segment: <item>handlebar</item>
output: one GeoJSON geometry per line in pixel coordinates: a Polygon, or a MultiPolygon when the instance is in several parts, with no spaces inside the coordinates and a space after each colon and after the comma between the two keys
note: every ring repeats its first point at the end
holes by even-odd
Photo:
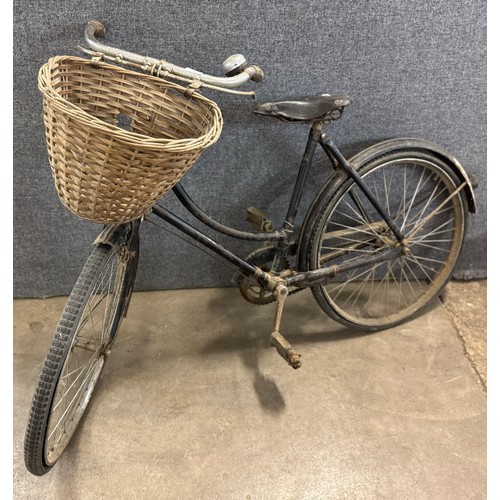
{"type": "MultiPolygon", "coordinates": [[[[96,20],[91,20],[86,24],[84,32],[85,41],[91,49],[106,56],[113,58],[118,61],[127,62],[137,65],[144,69],[149,70],[156,75],[162,77],[173,77],[177,76],[189,80],[198,80],[209,85],[226,89],[231,89],[239,87],[245,84],[250,80],[260,82],[264,77],[264,73],[259,67],[254,65],[248,66],[245,59],[240,55],[236,55],[240,63],[239,70],[237,67],[238,74],[234,74],[235,70],[231,72],[234,76],[218,77],[203,73],[190,68],[182,68],[166,61],[140,55],[103,44],[96,38],[101,38],[105,35],[106,30],[103,24],[96,20]],[[241,63],[241,57],[246,63],[241,63]]],[[[235,56],[230,56],[226,63],[231,60],[230,67],[235,56]]]]}

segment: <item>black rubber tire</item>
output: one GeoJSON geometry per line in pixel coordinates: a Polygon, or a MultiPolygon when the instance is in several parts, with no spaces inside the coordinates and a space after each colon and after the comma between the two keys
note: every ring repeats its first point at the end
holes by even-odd
{"type": "Polygon", "coordinates": [[[99,244],[91,252],[70,295],[56,329],[43,366],[33,398],[24,443],[24,460],[28,471],[39,476],[46,474],[55,464],[68,444],[84,413],[110,350],[126,308],[133,283],[130,274],[135,272],[136,263],[125,250],[127,245],[119,248],[99,244]],[[47,449],[48,431],[55,398],[60,396],[58,388],[62,391],[66,390],[59,401],[63,401],[65,396],[69,392],[66,388],[70,360],[73,352],[91,351],[89,340],[82,336],[85,347],[77,343],[77,334],[85,330],[86,325],[91,325],[92,331],[96,332],[92,311],[104,304],[104,296],[106,301],[104,306],[107,310],[109,297],[111,297],[110,310],[102,320],[101,339],[95,343],[96,348],[89,361],[91,377],[82,368],[69,388],[73,387],[82,373],[85,375],[77,392],[60,420],[61,422],[70,408],[77,395],[75,414],[69,423],[65,423],[63,436],[56,457],[50,460],[47,449]],[[104,277],[108,271],[114,273],[111,267],[116,265],[116,273],[109,279],[114,281],[113,286],[108,285],[108,293],[112,288],[114,293],[92,295],[99,288],[101,279],[104,289],[104,277]],[[97,297],[96,301],[90,307],[93,297],[97,297]],[[65,366],[67,375],[62,375],[65,366]]]}
{"type": "MultiPolygon", "coordinates": [[[[375,331],[395,326],[409,320],[425,309],[439,294],[450,278],[459,256],[465,231],[466,213],[466,202],[462,191],[458,196],[454,196],[445,206],[448,211],[448,205],[452,206],[451,210],[453,219],[453,236],[450,240],[449,251],[443,248],[442,252],[448,252],[445,263],[436,275],[435,283],[433,279],[425,279],[431,283],[427,290],[423,291],[420,296],[415,299],[415,303],[407,305],[405,299],[401,306],[401,310],[392,311],[385,316],[375,317],[373,311],[376,307],[371,307],[372,311],[368,312],[369,306],[360,304],[352,305],[351,310],[346,310],[345,305],[350,299],[354,303],[360,296],[364,298],[364,294],[356,290],[352,292],[349,288],[342,298],[345,301],[342,307],[336,302],[339,292],[336,297],[332,299],[327,289],[327,285],[317,285],[312,288],[312,292],[316,300],[325,313],[335,320],[347,326],[370,331],[375,331]],[[346,301],[346,297],[350,293],[353,297],[349,296],[346,301]]],[[[424,171],[428,169],[431,173],[425,182],[431,184],[432,182],[441,183],[445,192],[441,196],[440,201],[455,190],[459,186],[459,182],[451,168],[438,157],[423,151],[399,151],[392,153],[388,153],[374,159],[359,168],[358,173],[369,183],[370,175],[374,173],[373,177],[383,174],[385,183],[385,174],[381,169],[393,169],[414,163],[424,171]]],[[[346,206],[348,193],[357,189],[353,180],[347,178],[344,182],[340,183],[333,192],[326,190],[316,212],[316,216],[312,222],[312,229],[307,247],[307,269],[312,270],[322,267],[325,257],[319,256],[323,248],[331,248],[322,246],[323,236],[335,234],[335,230],[325,234],[327,227],[346,227],[346,217],[342,224],[332,221],[340,216],[342,206],[346,206]]],[[[380,201],[388,205],[394,202],[388,198],[399,196],[397,186],[392,190],[385,187],[384,195],[380,201]]],[[[354,235],[352,231],[345,236],[345,240],[352,239],[356,240],[353,251],[367,252],[368,245],[361,247],[357,241],[364,236],[354,235]]],[[[343,255],[329,260],[327,265],[337,264],[350,255],[345,251],[343,255]]],[[[375,272],[367,267],[366,275],[361,273],[353,281],[352,288],[356,287],[357,281],[365,281],[361,277],[375,272]]],[[[338,239],[334,243],[330,254],[341,253],[337,250],[340,246],[338,239]]],[[[407,208],[406,202],[403,207],[398,199],[395,204],[399,210],[407,208]]],[[[400,280],[403,282],[404,264],[398,264],[402,270],[400,280]]],[[[393,274],[393,268],[387,263],[388,269],[387,274],[393,274]]],[[[409,281],[419,284],[419,280],[410,276],[409,281]]],[[[350,206],[355,208],[351,216],[357,208],[349,197],[350,206]]],[[[426,218],[423,213],[415,224],[426,218]]],[[[396,277],[387,279],[397,283],[396,277]]],[[[435,205],[440,206],[436,196],[435,205]]],[[[379,241],[371,247],[380,246],[379,241]]],[[[413,207],[408,204],[408,213],[413,207]]],[[[362,204],[369,202],[364,198],[362,204]]],[[[372,294],[368,300],[372,300],[373,292],[369,292],[372,294]]],[[[405,224],[401,219],[398,224],[405,224]]],[[[359,221],[364,218],[360,214],[359,221]]],[[[415,242],[416,246],[423,244],[415,242]]],[[[337,285],[338,290],[343,285],[337,285]]],[[[374,188],[380,180],[375,182],[374,188]]],[[[423,183],[422,176],[419,182],[423,183]]],[[[412,253],[411,258],[416,259],[412,253]]]]}

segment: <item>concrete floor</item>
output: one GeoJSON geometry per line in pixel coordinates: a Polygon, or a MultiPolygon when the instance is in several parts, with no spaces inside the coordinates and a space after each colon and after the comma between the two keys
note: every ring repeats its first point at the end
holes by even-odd
{"type": "Polygon", "coordinates": [[[487,314],[487,280],[476,280],[474,281],[454,281],[446,287],[442,297],[443,303],[448,310],[451,318],[464,345],[464,351],[471,364],[478,374],[485,389],[487,384],[487,344],[486,340],[487,314]]]}
{"type": "MultiPolygon", "coordinates": [[[[58,464],[44,477],[34,477],[23,468],[22,444],[32,393],[55,325],[66,298],[14,301],[14,499],[365,499],[429,499],[486,498],[486,379],[481,381],[482,370],[471,355],[467,328],[451,320],[448,295],[424,316],[398,328],[370,335],[356,333],[333,322],[318,308],[309,291],[289,297],[281,330],[303,356],[303,366],[295,372],[267,345],[275,307],[255,307],[242,300],[236,289],[201,290],[134,293],[129,312],[83,422],[58,464]]],[[[485,316],[486,281],[468,301],[478,305],[477,314],[485,316]]]]}

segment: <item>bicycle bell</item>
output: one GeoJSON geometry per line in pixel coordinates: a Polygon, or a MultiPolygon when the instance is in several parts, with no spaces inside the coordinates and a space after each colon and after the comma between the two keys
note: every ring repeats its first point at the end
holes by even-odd
{"type": "Polygon", "coordinates": [[[248,66],[248,62],[245,56],[241,54],[233,54],[226,59],[223,64],[223,69],[226,76],[229,77],[234,76],[239,74],[248,66]]]}

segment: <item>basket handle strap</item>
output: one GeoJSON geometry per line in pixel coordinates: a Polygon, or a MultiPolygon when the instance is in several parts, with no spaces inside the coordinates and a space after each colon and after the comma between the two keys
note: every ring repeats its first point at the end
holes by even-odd
{"type": "Polygon", "coordinates": [[[99,68],[99,62],[103,61],[104,55],[103,53],[96,52],[91,59],[91,67],[95,68],[99,68]]]}
{"type": "Polygon", "coordinates": [[[203,82],[199,80],[195,80],[187,87],[183,93],[183,95],[189,99],[193,94],[195,92],[199,92],[200,88],[203,86],[203,82]]]}

